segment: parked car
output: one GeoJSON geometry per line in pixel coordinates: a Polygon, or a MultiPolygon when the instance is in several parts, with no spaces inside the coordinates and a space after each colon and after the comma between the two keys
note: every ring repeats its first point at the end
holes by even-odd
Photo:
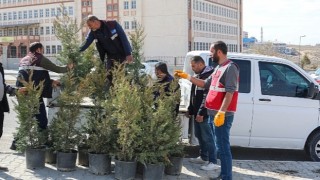
{"type": "Polygon", "coordinates": [[[145,63],[141,63],[142,65],[140,69],[140,73],[144,73],[151,76],[152,79],[156,79],[157,78],[155,74],[155,66],[153,64],[147,63],[143,62],[145,63]]]}
{"type": "Polygon", "coordinates": [[[311,73],[310,76],[315,79],[318,83],[319,85],[320,83],[320,68],[318,68],[315,72],[311,73]]]}
{"type": "MultiPolygon", "coordinates": [[[[253,55],[237,53],[228,53],[228,58],[238,65],[240,70],[238,107],[231,130],[230,139],[232,146],[255,148],[297,149],[306,151],[310,158],[315,161],[320,161],[320,140],[319,111],[320,107],[319,100],[319,85],[311,76],[298,66],[290,61],[284,59],[259,55],[253,55]]],[[[200,55],[208,65],[210,55],[209,51],[193,51],[186,54],[183,71],[193,75],[193,73],[190,63],[191,56],[200,55]]],[[[189,104],[191,83],[187,80],[181,78],[180,82],[182,98],[181,103],[181,111],[185,110],[189,104]]]]}

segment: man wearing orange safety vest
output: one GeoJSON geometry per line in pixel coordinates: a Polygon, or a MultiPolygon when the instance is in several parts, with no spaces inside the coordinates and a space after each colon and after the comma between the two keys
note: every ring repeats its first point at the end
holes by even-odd
{"type": "Polygon", "coordinates": [[[181,78],[187,79],[197,86],[202,87],[209,89],[205,104],[209,115],[214,116],[214,120],[217,149],[220,157],[221,165],[221,171],[219,176],[213,179],[232,180],[232,156],[230,146],[229,135],[230,137],[230,131],[237,106],[238,93],[239,81],[239,70],[238,66],[231,61],[227,59],[227,46],[223,41],[219,41],[213,44],[212,57],[213,61],[217,62],[218,64],[211,76],[204,80],[199,79],[192,77],[188,74],[178,70],[175,71],[175,75],[181,78]]]}

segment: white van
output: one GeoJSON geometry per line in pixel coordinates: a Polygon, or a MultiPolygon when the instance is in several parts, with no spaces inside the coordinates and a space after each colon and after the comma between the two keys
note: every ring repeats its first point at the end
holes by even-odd
{"type": "MultiPolygon", "coordinates": [[[[259,148],[298,149],[305,149],[312,160],[316,161],[320,161],[320,132],[319,121],[320,99],[318,86],[316,81],[302,69],[293,63],[284,59],[259,55],[255,55],[234,53],[228,53],[228,58],[238,65],[240,69],[240,77],[238,106],[231,131],[231,135],[230,139],[232,146],[259,148]]],[[[193,73],[190,64],[190,57],[198,55],[204,59],[207,65],[210,64],[209,60],[210,56],[209,51],[193,51],[186,54],[184,65],[184,71],[192,75],[193,73]]],[[[189,100],[191,84],[188,80],[181,79],[180,84],[181,85],[182,97],[181,105],[187,108],[189,104],[189,100]]]]}

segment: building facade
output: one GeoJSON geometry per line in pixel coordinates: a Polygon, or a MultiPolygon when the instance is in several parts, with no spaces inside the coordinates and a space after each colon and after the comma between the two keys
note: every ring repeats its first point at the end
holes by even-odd
{"type": "MultiPolygon", "coordinates": [[[[240,52],[242,47],[242,0],[137,0],[30,0],[0,0],[0,54],[8,58],[21,58],[26,54],[30,43],[40,41],[44,46],[46,56],[53,56],[61,50],[61,44],[55,36],[55,32],[53,24],[55,17],[63,12],[80,20],[92,13],[101,19],[115,19],[121,24],[126,33],[131,33],[139,24],[144,28],[146,37],[144,41],[144,47],[143,52],[145,56],[184,56],[188,51],[195,50],[208,50],[211,43],[218,40],[226,41],[230,52],[240,52]],[[62,2],[65,8],[61,9],[62,2]]],[[[88,28],[85,25],[80,32],[80,37],[84,38],[88,32],[88,28]]]]}

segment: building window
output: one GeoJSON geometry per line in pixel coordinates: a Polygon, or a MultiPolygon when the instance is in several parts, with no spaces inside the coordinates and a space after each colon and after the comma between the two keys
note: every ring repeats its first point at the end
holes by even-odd
{"type": "Polygon", "coordinates": [[[132,9],[136,9],[136,0],[132,0],[131,3],[131,7],[132,9]]]}
{"type": "Polygon", "coordinates": [[[12,20],[12,13],[10,11],[8,14],[8,20],[12,20]]]}
{"type": "Polygon", "coordinates": [[[28,35],[28,28],[24,28],[24,33],[22,34],[27,35],[28,35]]]}
{"type": "Polygon", "coordinates": [[[57,45],[57,53],[59,53],[63,50],[62,49],[61,45],[57,45]]]}
{"type": "Polygon", "coordinates": [[[87,2],[88,6],[92,6],[92,3],[89,1],[87,2]]]}
{"type": "Polygon", "coordinates": [[[124,29],[129,29],[129,22],[128,21],[124,21],[124,29]]]}
{"type": "Polygon", "coordinates": [[[21,57],[22,57],[26,56],[27,52],[27,47],[25,46],[20,46],[21,57]]]}
{"type": "Polygon", "coordinates": [[[39,35],[39,30],[37,26],[34,30],[34,34],[37,35],[39,35]]]}
{"type": "Polygon", "coordinates": [[[118,4],[114,4],[113,6],[113,10],[116,11],[118,10],[118,4]]]}
{"type": "Polygon", "coordinates": [[[43,15],[43,9],[40,9],[39,12],[40,16],[39,14],[40,18],[43,17],[44,13],[43,15]]]}
{"type": "Polygon", "coordinates": [[[22,12],[20,10],[18,13],[18,19],[22,19],[22,12]]]}
{"type": "Polygon", "coordinates": [[[54,17],[56,15],[55,10],[55,8],[51,8],[51,17],[54,17]]]}
{"type": "Polygon", "coordinates": [[[0,12],[0,22],[2,19],[2,14],[0,12]]]}
{"type": "Polygon", "coordinates": [[[69,6],[69,15],[73,15],[73,7],[69,6]]]}
{"type": "Polygon", "coordinates": [[[124,9],[129,9],[129,2],[128,1],[124,1],[124,9]]]}
{"type": "Polygon", "coordinates": [[[14,28],[13,32],[14,36],[17,36],[18,34],[17,30],[18,32],[17,28],[14,28]]]}
{"type": "Polygon", "coordinates": [[[113,7],[113,5],[107,5],[107,11],[112,11],[113,7]]]}
{"type": "Polygon", "coordinates": [[[46,54],[50,54],[50,46],[46,46],[46,54]]]}
{"type": "Polygon", "coordinates": [[[10,46],[10,58],[16,58],[17,51],[15,50],[17,50],[16,46],[10,46]]]}
{"type": "Polygon", "coordinates": [[[56,54],[56,46],[54,44],[52,47],[52,54],[56,54]]]}
{"type": "Polygon", "coordinates": [[[51,33],[54,34],[55,34],[55,29],[53,25],[51,28],[51,33]]]}
{"type": "Polygon", "coordinates": [[[32,10],[29,10],[29,19],[33,18],[33,14],[32,10]]]}
{"type": "Polygon", "coordinates": [[[38,10],[34,10],[34,18],[38,18],[38,10]]]}
{"type": "Polygon", "coordinates": [[[23,11],[23,19],[27,19],[28,18],[27,15],[27,11],[23,11]]]}
{"type": "Polygon", "coordinates": [[[22,29],[20,27],[18,30],[18,35],[21,36],[22,34],[22,29]]]}
{"type": "Polygon", "coordinates": [[[87,6],[87,2],[85,1],[83,1],[82,4],[82,6],[87,6]]]}
{"type": "Polygon", "coordinates": [[[33,35],[33,28],[29,28],[29,35],[33,35]]]}
{"type": "Polygon", "coordinates": [[[137,25],[137,22],[136,21],[132,21],[131,25],[132,29],[136,29],[137,25]]]}
{"type": "Polygon", "coordinates": [[[17,20],[17,13],[15,12],[13,12],[13,20],[17,20]]]}
{"type": "Polygon", "coordinates": [[[57,16],[61,16],[61,8],[57,8],[57,16]]]}
{"type": "Polygon", "coordinates": [[[7,13],[3,13],[3,19],[4,21],[7,20],[7,13]]]}
{"type": "Polygon", "coordinates": [[[40,35],[43,35],[44,33],[44,27],[40,27],[40,35]]]}
{"type": "Polygon", "coordinates": [[[45,11],[45,17],[49,17],[50,15],[50,11],[51,10],[47,9],[45,11]]]}
{"type": "Polygon", "coordinates": [[[46,35],[50,34],[50,27],[47,26],[46,29],[46,35]]]}
{"type": "Polygon", "coordinates": [[[64,7],[63,9],[63,13],[64,15],[68,15],[67,7],[64,7]]]}
{"type": "Polygon", "coordinates": [[[2,30],[0,30],[0,38],[2,35],[2,30]]]}
{"type": "Polygon", "coordinates": [[[9,29],[8,32],[8,36],[12,36],[13,34],[12,29],[9,29]]]}

